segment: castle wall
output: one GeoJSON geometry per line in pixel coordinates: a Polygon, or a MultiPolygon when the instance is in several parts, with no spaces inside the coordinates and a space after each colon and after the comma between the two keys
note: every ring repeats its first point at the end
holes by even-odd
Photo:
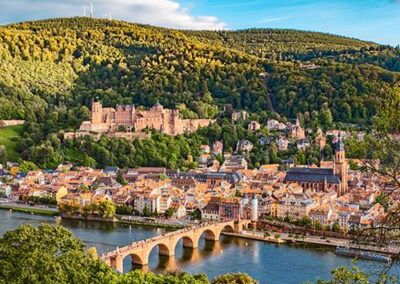
{"type": "Polygon", "coordinates": [[[166,134],[173,135],[196,131],[200,127],[204,127],[209,125],[215,120],[203,119],[180,119],[178,110],[165,109],[159,104],[157,104],[148,111],[137,111],[136,113],[134,106],[117,106],[117,108],[102,108],[102,105],[98,102],[94,102],[92,108],[92,117],[91,122],[83,122],[80,129],[81,131],[104,132],[115,132],[118,130],[118,126],[134,127],[135,132],[141,132],[146,128],[154,129],[166,134]]]}

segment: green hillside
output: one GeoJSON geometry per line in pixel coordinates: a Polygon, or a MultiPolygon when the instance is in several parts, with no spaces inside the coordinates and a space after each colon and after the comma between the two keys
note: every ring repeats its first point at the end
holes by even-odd
{"type": "Polygon", "coordinates": [[[25,118],[32,116],[43,118],[47,105],[65,105],[68,109],[82,105],[89,106],[92,99],[97,96],[107,105],[133,102],[139,105],[149,106],[158,100],[169,108],[183,103],[188,108],[187,115],[209,117],[215,114],[212,104],[232,103],[236,109],[246,109],[256,112],[270,108],[268,94],[272,97],[273,109],[284,116],[295,117],[298,112],[310,112],[320,110],[324,104],[331,110],[335,120],[350,122],[360,122],[368,120],[373,112],[383,82],[392,83],[399,79],[397,74],[374,65],[338,63],[343,60],[343,55],[369,50],[383,54],[392,48],[384,48],[375,44],[347,38],[316,33],[281,30],[251,30],[232,32],[183,32],[121,22],[83,18],[40,21],[7,26],[0,28],[0,56],[2,60],[0,80],[0,100],[3,106],[0,111],[0,118],[25,118]],[[318,58],[317,64],[321,67],[313,71],[301,69],[294,58],[309,55],[318,58]],[[336,52],[337,61],[321,55],[336,52]],[[266,80],[261,80],[259,76],[263,71],[269,74],[266,80]],[[353,106],[351,113],[342,114],[349,106],[353,106]],[[210,92],[212,98],[203,95],[210,92]]]}
{"type": "Polygon", "coordinates": [[[0,128],[0,145],[1,145],[5,146],[8,160],[17,161],[19,157],[19,155],[16,148],[17,144],[17,141],[20,139],[22,130],[22,126],[9,126],[11,127],[0,128]]]}
{"type": "MultiPolygon", "coordinates": [[[[280,116],[291,120],[300,115],[307,126],[328,128],[335,122],[368,125],[381,101],[381,96],[386,86],[395,84],[400,77],[399,49],[343,37],[319,33],[288,30],[198,31],[179,31],[123,22],[84,18],[70,18],[21,23],[0,27],[0,119],[27,119],[19,149],[24,149],[21,156],[43,165],[53,165],[65,159],[67,153],[77,153],[84,150],[89,155],[83,157],[89,164],[101,160],[100,165],[114,160],[121,164],[125,162],[118,157],[111,157],[115,147],[115,141],[103,141],[103,145],[111,156],[107,156],[96,146],[84,148],[83,144],[61,151],[63,144],[61,131],[77,129],[82,120],[87,119],[90,114],[89,108],[93,99],[97,97],[107,106],[132,103],[149,107],[158,100],[167,107],[180,109],[183,117],[224,118],[219,116],[224,104],[232,104],[235,109],[243,109],[253,113],[254,118],[262,121],[271,116],[280,116]],[[309,70],[303,66],[316,66],[309,70]],[[46,159],[44,153],[52,158],[46,159]]],[[[229,125],[219,122],[218,134],[187,141],[160,137],[148,144],[126,145],[132,152],[131,159],[136,159],[137,163],[129,160],[130,165],[163,165],[180,167],[190,153],[187,147],[203,143],[205,137],[219,138],[224,133],[232,133],[229,125]],[[167,143],[176,145],[176,153],[165,152],[164,156],[152,152],[167,143]],[[147,148],[146,155],[134,151],[147,148]]],[[[225,137],[228,147],[234,147],[234,138],[225,137]]],[[[241,138],[244,134],[239,130],[236,137],[241,138]]]]}

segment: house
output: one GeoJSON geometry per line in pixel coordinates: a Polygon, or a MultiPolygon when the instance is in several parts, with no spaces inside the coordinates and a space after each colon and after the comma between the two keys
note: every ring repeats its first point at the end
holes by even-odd
{"type": "Polygon", "coordinates": [[[305,139],[301,139],[297,140],[296,144],[297,148],[297,149],[301,150],[305,150],[310,147],[310,142],[308,138],[303,138],[305,139]]]}
{"type": "Polygon", "coordinates": [[[319,128],[318,133],[318,134],[315,139],[315,143],[319,148],[319,149],[321,152],[324,148],[326,144],[326,137],[319,128]]]}
{"type": "Polygon", "coordinates": [[[259,143],[262,147],[263,146],[267,145],[271,143],[273,139],[273,137],[267,137],[263,136],[259,138],[259,143]]]}
{"type": "Polygon", "coordinates": [[[322,204],[324,205],[319,205],[313,208],[309,211],[309,216],[313,223],[313,224],[317,223],[317,222],[323,226],[329,225],[334,212],[329,204],[322,204]]]}
{"type": "Polygon", "coordinates": [[[283,136],[280,136],[277,141],[278,149],[280,151],[286,151],[288,148],[289,142],[290,141],[283,136]]]}
{"type": "Polygon", "coordinates": [[[204,154],[210,154],[211,150],[209,145],[201,145],[200,148],[201,153],[204,154]]]}
{"type": "Polygon", "coordinates": [[[253,148],[253,143],[248,140],[243,139],[237,142],[237,152],[245,152],[250,153],[253,148]]]}
{"type": "Polygon", "coordinates": [[[267,164],[265,165],[261,165],[259,169],[261,173],[273,174],[274,173],[278,172],[279,168],[279,164],[267,164]]]}
{"type": "Polygon", "coordinates": [[[107,175],[112,176],[116,176],[118,172],[118,168],[116,167],[107,167],[102,171],[107,175]]]}
{"type": "Polygon", "coordinates": [[[274,119],[269,119],[267,122],[267,128],[270,130],[277,130],[282,131],[286,130],[286,126],[285,124],[278,121],[274,119]]]}
{"type": "Polygon", "coordinates": [[[288,128],[288,137],[294,139],[304,139],[305,137],[305,130],[301,127],[299,119],[296,119],[296,123],[294,124],[290,124],[288,128]]]}
{"type": "Polygon", "coordinates": [[[235,122],[241,119],[244,120],[246,120],[248,117],[248,113],[245,111],[234,111],[231,116],[232,120],[233,121],[235,122]]]}
{"type": "Polygon", "coordinates": [[[256,121],[251,121],[248,125],[248,130],[254,132],[260,129],[261,125],[256,121]]]}
{"type": "Polygon", "coordinates": [[[219,209],[219,203],[221,199],[222,198],[212,198],[208,204],[204,207],[201,210],[201,218],[202,220],[211,221],[218,221],[220,220],[219,209]]]}
{"type": "Polygon", "coordinates": [[[159,209],[159,213],[163,214],[164,213],[165,213],[168,208],[170,208],[171,205],[173,201],[171,197],[169,196],[163,196],[160,198],[159,209]]]}
{"type": "Polygon", "coordinates": [[[0,181],[0,197],[4,197],[8,198],[11,194],[12,189],[10,185],[6,184],[2,184],[0,181]]]}
{"type": "Polygon", "coordinates": [[[223,143],[220,141],[215,141],[213,144],[213,155],[222,155],[223,153],[223,143]]]}
{"type": "Polygon", "coordinates": [[[230,220],[234,219],[235,220],[239,219],[242,213],[242,204],[240,198],[228,198],[221,200],[219,204],[219,214],[220,220],[230,220]]]}
{"type": "Polygon", "coordinates": [[[220,172],[236,172],[236,171],[244,169],[247,170],[248,166],[248,164],[245,158],[241,155],[233,155],[231,156],[226,156],[226,158],[220,169],[220,172]]]}
{"type": "Polygon", "coordinates": [[[317,204],[316,200],[309,194],[298,190],[294,191],[289,190],[279,199],[277,217],[282,218],[288,217],[294,220],[299,219],[303,217],[308,216],[311,209],[315,207],[317,204]]]}
{"type": "Polygon", "coordinates": [[[174,213],[173,214],[173,218],[177,219],[184,218],[186,216],[187,212],[185,206],[184,206],[178,201],[173,201],[171,205],[171,209],[172,209],[174,213]]]}
{"type": "Polygon", "coordinates": [[[161,196],[159,195],[154,194],[144,198],[144,208],[147,208],[148,211],[154,213],[160,213],[160,204],[161,196]]]}

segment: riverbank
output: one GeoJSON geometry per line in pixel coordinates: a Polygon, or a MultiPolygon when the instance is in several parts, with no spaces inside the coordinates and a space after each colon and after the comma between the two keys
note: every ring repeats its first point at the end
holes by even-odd
{"type": "Polygon", "coordinates": [[[265,237],[257,235],[247,234],[241,233],[223,232],[220,234],[230,236],[247,239],[261,241],[278,244],[282,244],[286,242],[285,240],[272,238],[270,237],[265,237]]]}
{"type": "Polygon", "coordinates": [[[295,244],[311,246],[316,247],[322,247],[329,248],[332,250],[339,246],[342,247],[349,247],[349,246],[354,248],[372,252],[379,253],[393,257],[398,257],[400,253],[400,248],[393,246],[383,248],[371,246],[364,246],[358,247],[351,245],[348,239],[326,238],[322,239],[314,237],[306,237],[303,239],[295,239],[284,233],[280,234],[280,238],[276,239],[272,237],[264,237],[262,232],[244,231],[240,233],[223,232],[222,234],[246,239],[256,240],[273,243],[280,244],[295,244]]]}
{"type": "Polygon", "coordinates": [[[131,225],[144,226],[152,227],[169,229],[174,230],[182,229],[185,227],[181,225],[166,224],[164,223],[155,223],[143,221],[136,221],[138,220],[133,221],[129,220],[118,220],[117,222],[121,224],[131,225]]]}
{"type": "Polygon", "coordinates": [[[77,215],[69,215],[61,214],[62,219],[69,219],[85,221],[89,221],[113,223],[123,224],[125,225],[144,226],[151,227],[168,229],[172,230],[176,230],[184,228],[184,226],[182,225],[169,223],[165,223],[145,221],[138,220],[136,219],[132,220],[126,219],[120,216],[112,218],[104,218],[97,216],[89,216],[85,217],[77,215]]]}
{"type": "Polygon", "coordinates": [[[59,213],[57,209],[49,208],[41,208],[30,206],[21,205],[15,204],[0,204],[0,210],[8,210],[29,214],[35,214],[49,216],[55,216],[59,215],[59,213]]]}

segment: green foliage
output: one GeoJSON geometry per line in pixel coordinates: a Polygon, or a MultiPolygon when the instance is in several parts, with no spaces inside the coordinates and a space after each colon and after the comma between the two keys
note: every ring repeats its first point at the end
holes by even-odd
{"type": "Polygon", "coordinates": [[[113,273],[103,264],[90,258],[86,252],[84,243],[77,239],[67,230],[59,226],[41,225],[36,228],[29,225],[22,225],[16,230],[6,232],[0,239],[0,282],[6,283],[103,283],[98,278],[100,275],[103,280],[107,279],[107,274],[112,275],[113,273]]]}
{"type": "Polygon", "coordinates": [[[165,214],[166,217],[169,218],[173,216],[174,212],[175,212],[173,208],[171,208],[171,207],[167,209],[164,214],[165,214]]]}
{"type": "Polygon", "coordinates": [[[116,207],[116,214],[123,215],[132,215],[133,213],[133,208],[129,206],[125,205],[119,205],[117,206],[116,207]]]}
{"type": "Polygon", "coordinates": [[[17,149],[18,140],[20,139],[22,128],[22,126],[8,126],[10,127],[0,128],[0,145],[4,146],[6,151],[2,153],[7,155],[2,157],[4,158],[5,157],[9,160],[13,161],[17,161],[19,157],[19,155],[17,149]]]}
{"type": "MultiPolygon", "coordinates": [[[[128,142],[122,139],[101,138],[97,143],[87,138],[64,142],[62,132],[77,129],[81,122],[89,118],[91,101],[97,97],[107,106],[134,103],[148,108],[158,100],[167,108],[180,108],[183,117],[224,118],[218,112],[226,104],[232,104],[235,109],[242,109],[256,113],[262,118],[267,118],[270,114],[293,118],[300,114],[303,123],[313,128],[328,128],[336,121],[369,124],[382,102],[384,86],[393,84],[399,80],[399,62],[397,49],[352,39],[324,34],[284,30],[250,30],[234,32],[228,31],[176,31],[122,22],[85,18],[71,18],[23,23],[0,27],[0,58],[2,62],[0,76],[0,119],[20,118],[27,120],[18,143],[7,139],[6,143],[0,140],[0,144],[5,145],[9,159],[17,159],[19,155],[43,168],[54,168],[61,162],[67,161],[93,167],[116,165],[122,167],[151,166],[164,166],[175,169],[190,169],[197,166],[187,158],[197,158],[199,144],[223,139],[226,152],[235,148],[236,140],[249,137],[254,144],[256,138],[241,126],[234,126],[225,119],[219,120],[218,124],[205,130],[200,130],[198,135],[183,135],[173,138],[156,133],[149,140],[128,142]],[[316,63],[317,69],[308,70],[299,64],[316,63]]],[[[249,157],[251,168],[266,163],[278,163],[289,155],[278,155],[275,143],[265,148],[256,145],[249,157]]],[[[301,161],[316,161],[319,155],[309,151],[295,157],[301,161]]]]}
{"type": "Polygon", "coordinates": [[[232,273],[224,275],[218,277],[211,281],[211,284],[257,284],[258,282],[253,279],[248,275],[243,273],[232,273]]]}
{"type": "Polygon", "coordinates": [[[4,145],[0,145],[0,165],[5,166],[7,161],[7,151],[5,146],[4,145]]]}
{"type": "Polygon", "coordinates": [[[116,212],[116,208],[115,204],[111,201],[107,200],[103,200],[98,206],[98,208],[97,210],[99,215],[104,218],[111,218],[115,216],[116,212]]]}
{"type": "Polygon", "coordinates": [[[20,161],[19,168],[20,172],[24,173],[28,173],[29,171],[33,171],[38,169],[38,168],[33,162],[27,161],[22,161],[21,163],[20,161]]]}
{"type": "Polygon", "coordinates": [[[57,205],[57,202],[55,198],[49,197],[43,196],[45,197],[35,196],[29,196],[27,200],[28,201],[34,203],[32,204],[47,205],[57,205]]]}
{"type": "Polygon", "coordinates": [[[126,179],[123,177],[121,173],[118,173],[116,179],[116,181],[122,185],[126,185],[128,183],[126,179]]]}
{"type": "MultiPolygon", "coordinates": [[[[36,228],[29,225],[22,225],[15,230],[6,232],[0,239],[0,283],[20,284],[24,283],[41,284],[51,284],[56,283],[65,284],[69,283],[96,284],[104,283],[115,284],[143,284],[172,283],[209,284],[210,282],[205,274],[191,275],[187,273],[173,273],[165,275],[157,275],[151,272],[147,273],[137,270],[124,274],[118,274],[99,259],[95,249],[86,250],[83,242],[75,237],[71,232],[60,226],[41,225],[36,228]]],[[[237,274],[219,278],[210,283],[257,283],[248,276],[241,274],[237,274]]]]}
{"type": "Polygon", "coordinates": [[[311,227],[312,223],[312,220],[307,216],[305,216],[301,218],[295,222],[295,224],[300,226],[307,227],[311,227]]]}

